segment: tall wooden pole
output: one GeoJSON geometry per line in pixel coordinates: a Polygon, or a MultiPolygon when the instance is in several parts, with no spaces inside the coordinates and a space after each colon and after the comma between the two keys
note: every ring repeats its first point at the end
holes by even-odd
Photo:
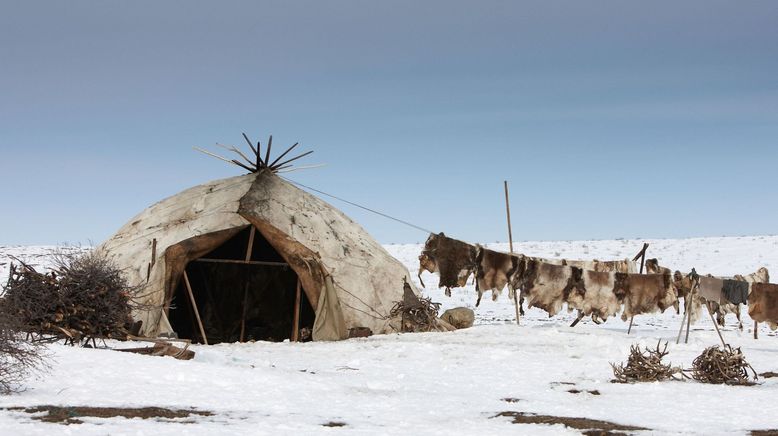
{"type": "MultiPolygon", "coordinates": [[[[641,259],[640,274],[643,274],[644,269],[646,252],[649,245],[648,243],[644,243],[644,245],[640,253],[639,251],[638,255],[632,260],[635,261],[639,258],[641,259]]],[[[633,315],[630,319],[630,323],[628,329],[628,336],[631,332],[634,320],[634,316],[633,315]]]]}
{"type": "MultiPolygon", "coordinates": [[[[512,229],[510,211],[509,196],[508,183],[505,179],[504,184],[505,199],[506,207],[507,221],[509,241],[509,249],[511,254],[514,253],[512,237],[512,229]]],[[[520,312],[518,294],[516,289],[513,293],[517,325],[521,324],[520,323],[520,312]]]]}
{"type": "Polygon", "coordinates": [[[185,269],[183,275],[187,290],[189,295],[191,305],[195,314],[201,335],[203,339],[204,345],[209,345],[205,332],[204,328],[195,299],[193,293],[189,278],[185,269]]]}

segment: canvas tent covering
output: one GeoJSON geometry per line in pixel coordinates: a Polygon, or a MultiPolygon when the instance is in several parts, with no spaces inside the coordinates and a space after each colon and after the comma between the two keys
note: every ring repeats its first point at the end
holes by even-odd
{"type": "Polygon", "coordinates": [[[387,318],[394,303],[402,299],[404,278],[410,276],[408,270],[355,222],[331,205],[287,182],[269,170],[217,181],[189,189],[151,206],[120,229],[118,233],[97,248],[125,272],[131,286],[137,286],[138,301],[143,305],[132,314],[142,322],[141,334],[150,337],[175,333],[195,340],[199,338],[184,278],[190,279],[197,307],[209,333],[218,335],[221,341],[236,340],[237,330],[246,330],[244,338],[281,340],[289,337],[297,280],[302,288],[301,323],[312,329],[312,340],[337,340],[346,338],[350,328],[367,327],[375,333],[397,332],[400,324],[387,318]]]}

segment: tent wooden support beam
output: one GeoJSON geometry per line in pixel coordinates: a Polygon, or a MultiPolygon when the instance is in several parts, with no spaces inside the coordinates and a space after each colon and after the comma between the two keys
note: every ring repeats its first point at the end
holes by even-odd
{"type": "Polygon", "coordinates": [[[183,276],[193,310],[195,314],[198,323],[199,329],[205,345],[209,345],[202,321],[199,312],[193,293],[190,281],[186,270],[184,270],[183,276]]]}
{"type": "Polygon", "coordinates": [[[301,301],[301,282],[298,277],[297,282],[295,304],[293,318],[293,328],[291,338],[291,342],[298,342],[299,340],[300,323],[301,301]]]}
{"type": "Polygon", "coordinates": [[[238,260],[228,259],[221,259],[201,258],[194,260],[195,262],[218,263],[233,264],[256,265],[266,266],[289,267],[289,264],[284,262],[253,261],[238,260]]]}
{"type": "MultiPolygon", "coordinates": [[[[244,287],[244,294],[242,306],[241,328],[239,341],[242,343],[245,339],[245,324],[247,309],[248,297],[249,285],[248,280],[244,287]]],[[[251,261],[251,257],[253,250],[255,236],[256,232],[256,228],[252,225],[250,231],[245,260],[247,262],[251,261]]]]}
{"type": "Polygon", "coordinates": [[[238,340],[242,343],[245,342],[245,323],[246,319],[247,307],[248,296],[249,286],[248,281],[244,287],[244,294],[242,311],[241,324],[240,339],[238,340]]]}
{"type": "Polygon", "coordinates": [[[254,226],[252,224],[250,231],[249,239],[246,253],[245,260],[247,262],[251,261],[251,257],[253,250],[255,236],[256,230],[254,226]]]}

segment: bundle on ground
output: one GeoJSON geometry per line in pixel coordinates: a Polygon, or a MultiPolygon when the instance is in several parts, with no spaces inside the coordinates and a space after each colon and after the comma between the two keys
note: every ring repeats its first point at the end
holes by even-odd
{"type": "Polygon", "coordinates": [[[440,303],[434,303],[429,299],[417,297],[413,292],[407,282],[405,282],[403,300],[396,303],[390,311],[390,317],[401,317],[402,323],[402,332],[428,332],[435,330],[435,323],[440,307],[440,303]]]}
{"type": "Polygon", "coordinates": [[[23,330],[41,338],[65,339],[72,344],[81,343],[99,338],[126,339],[131,320],[131,290],[118,269],[104,257],[94,252],[79,255],[61,254],[55,258],[56,272],[44,274],[18,260],[19,266],[12,267],[10,277],[0,302],[0,311],[18,319],[23,330]]]}
{"type": "Polygon", "coordinates": [[[73,338],[126,338],[128,325],[132,323],[130,300],[130,288],[118,269],[106,258],[94,252],[90,252],[77,256],[64,256],[58,261],[60,293],[67,311],[62,327],[71,334],[73,338]]]}
{"type": "Polygon", "coordinates": [[[9,279],[0,301],[0,312],[9,320],[14,320],[27,332],[41,334],[52,332],[55,328],[64,318],[64,307],[59,290],[59,284],[55,273],[40,274],[32,267],[17,260],[18,264],[11,264],[9,279]]]}
{"type": "Polygon", "coordinates": [[[716,346],[710,347],[704,350],[702,354],[693,361],[692,372],[692,378],[703,383],[739,385],[749,385],[754,383],[749,375],[749,368],[755,381],[758,377],[751,365],[746,360],[740,348],[732,349],[731,345],[727,345],[723,349],[716,346]]]}
{"type": "Polygon", "coordinates": [[[662,381],[672,379],[678,379],[677,374],[683,376],[681,368],[662,363],[662,358],[668,354],[667,349],[667,341],[662,348],[660,339],[655,349],[644,348],[646,349],[641,351],[641,347],[638,345],[631,346],[630,353],[626,365],[622,363],[618,365],[611,363],[615,377],[614,382],[622,383],[649,382],[662,381]]]}

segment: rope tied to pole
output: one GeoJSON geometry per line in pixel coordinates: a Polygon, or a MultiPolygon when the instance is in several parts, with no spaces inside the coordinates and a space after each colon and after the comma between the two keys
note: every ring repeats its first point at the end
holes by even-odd
{"type": "Polygon", "coordinates": [[[430,234],[436,233],[433,231],[422,227],[401,219],[392,216],[345,199],[325,192],[303,184],[284,177],[278,176],[286,181],[295,185],[317,193],[343,202],[380,216],[397,222],[420,231],[430,234]]]}

